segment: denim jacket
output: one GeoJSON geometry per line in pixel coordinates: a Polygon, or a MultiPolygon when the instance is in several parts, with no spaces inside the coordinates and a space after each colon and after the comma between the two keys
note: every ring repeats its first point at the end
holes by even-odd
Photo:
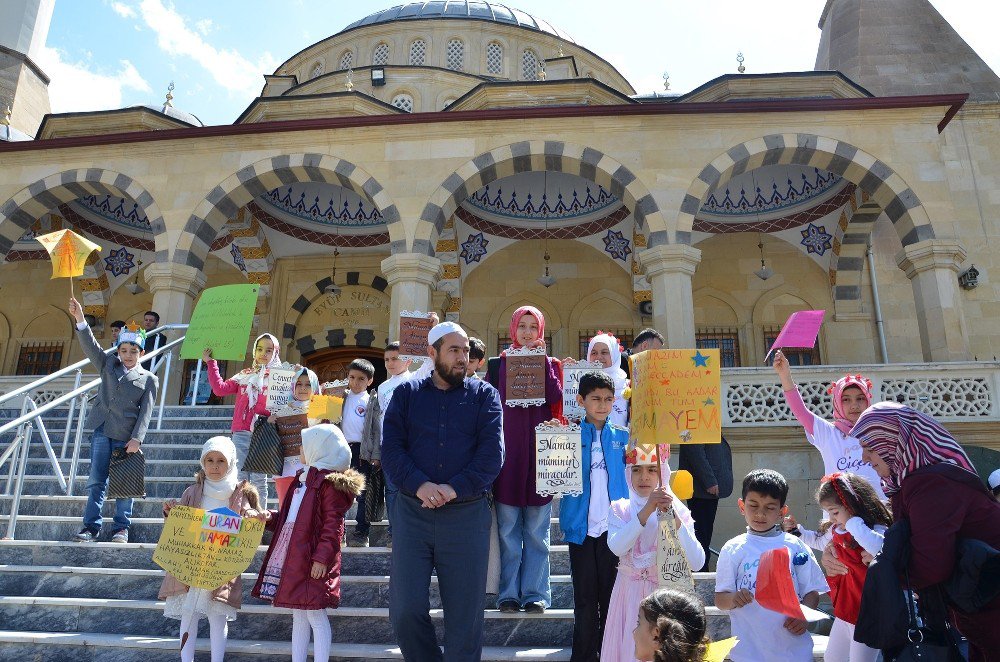
{"type": "MultiPolygon", "coordinates": [[[[563,496],[560,505],[560,525],[564,540],[569,543],[582,544],[587,536],[590,501],[590,467],[591,445],[594,441],[596,428],[585,420],[581,425],[581,438],[583,465],[583,493],[579,496],[563,496]]],[[[600,441],[604,454],[608,475],[608,494],[610,502],[630,497],[625,475],[625,453],[630,434],[627,429],[606,422],[601,432],[600,441]]]]}

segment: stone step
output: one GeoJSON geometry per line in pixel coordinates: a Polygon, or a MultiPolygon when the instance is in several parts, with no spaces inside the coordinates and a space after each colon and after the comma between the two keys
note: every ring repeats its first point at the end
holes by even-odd
{"type": "MultiPolygon", "coordinates": [[[[0,598],[0,620],[8,629],[29,631],[36,630],[71,632],[86,630],[121,634],[170,636],[176,634],[177,622],[162,616],[163,603],[152,600],[126,600],[6,596],[0,598]]],[[[571,609],[551,609],[539,615],[501,613],[495,610],[485,610],[484,644],[491,646],[529,646],[538,645],[564,647],[572,644],[573,613],[571,609]]],[[[329,611],[334,643],[376,644],[395,641],[386,608],[364,607],[343,607],[329,611]]],[[[291,633],[291,610],[264,605],[243,605],[238,618],[228,626],[230,636],[237,639],[253,638],[274,641],[289,641],[291,633]]],[[[713,606],[707,609],[710,639],[729,637],[729,616],[713,606]]],[[[443,611],[431,609],[430,616],[438,631],[439,640],[443,635],[443,611]]],[[[208,636],[207,622],[203,622],[201,636],[208,636]]]]}
{"type": "MultiPolygon", "coordinates": [[[[186,406],[169,405],[164,407],[163,412],[164,419],[171,418],[196,418],[211,417],[232,419],[234,409],[232,405],[190,407],[186,406]]],[[[0,423],[12,420],[20,415],[20,400],[15,397],[18,407],[5,406],[0,409],[0,423]]],[[[44,419],[51,418],[65,420],[68,412],[68,407],[59,407],[43,415],[44,419]]],[[[154,421],[159,412],[158,403],[153,413],[154,421]]],[[[4,404],[10,406],[10,402],[4,404]]]]}
{"type": "MultiPolygon", "coordinates": [[[[144,451],[146,478],[172,477],[181,476],[187,477],[189,483],[193,482],[193,478],[199,467],[199,461],[200,444],[191,446],[191,459],[161,459],[144,451]]],[[[26,464],[27,475],[44,475],[52,472],[50,461],[46,458],[29,458],[26,464]]],[[[88,476],[90,469],[90,459],[81,458],[78,463],[77,472],[79,476],[88,476]]],[[[64,476],[68,476],[70,470],[71,460],[58,460],[64,476]]]]}
{"type": "MultiPolygon", "coordinates": [[[[79,566],[129,569],[159,569],[151,560],[156,543],[135,543],[118,544],[109,542],[89,543],[79,543],[66,540],[22,539],[13,540],[0,540],[0,560],[7,564],[26,566],[79,566]]],[[[386,547],[344,547],[342,551],[342,572],[347,575],[389,575],[391,549],[386,547]]],[[[552,545],[550,549],[550,566],[552,575],[568,575],[570,571],[568,552],[566,545],[552,545]]],[[[266,547],[261,546],[248,571],[255,573],[259,570],[266,547]]],[[[0,534],[6,530],[0,527],[0,534]]]]}
{"type": "MultiPolygon", "coordinates": [[[[80,518],[80,514],[72,515],[44,516],[19,514],[16,527],[16,537],[23,539],[54,540],[66,540],[80,530],[81,523],[80,518]]],[[[163,523],[163,517],[133,517],[129,533],[131,542],[156,542],[159,538],[163,523]]],[[[389,540],[387,520],[371,524],[369,539],[372,546],[385,546],[389,540]]],[[[562,540],[558,520],[554,518],[551,521],[551,541],[554,545],[562,540]]],[[[353,533],[356,521],[350,518],[347,522],[347,530],[349,534],[353,533]]],[[[0,519],[0,531],[4,531],[9,515],[2,515],[0,519]]],[[[146,484],[148,492],[151,481],[147,479],[146,484]]],[[[162,483],[164,479],[160,478],[156,484],[162,483]]],[[[178,483],[178,490],[183,491],[178,483]]],[[[110,526],[110,522],[106,522],[106,526],[110,526]]]]}
{"type": "MultiPolygon", "coordinates": [[[[148,460],[182,460],[189,461],[193,467],[197,470],[201,449],[204,441],[199,441],[201,437],[186,435],[184,439],[171,441],[160,438],[151,438],[142,445],[142,449],[148,460]]],[[[43,460],[48,457],[43,446],[33,444],[29,456],[29,462],[35,460],[43,460]]],[[[87,441],[81,449],[80,461],[89,459],[89,441],[87,441]]],[[[71,447],[67,452],[67,461],[71,459],[71,447]]],[[[61,448],[57,445],[55,449],[58,458],[61,448]]]]}
{"type": "MultiPolygon", "coordinates": [[[[25,495],[21,498],[19,512],[21,516],[31,515],[40,516],[68,516],[73,517],[81,515],[87,501],[86,496],[56,494],[54,495],[25,495]]],[[[162,508],[165,498],[149,497],[134,500],[133,517],[159,517],[162,512],[162,508]]],[[[12,501],[12,496],[0,496],[0,516],[9,514],[12,501]]],[[[103,510],[105,519],[114,515],[114,502],[109,500],[105,504],[103,510]]],[[[277,500],[272,496],[269,500],[269,506],[272,510],[277,508],[277,500]]]]}
{"type": "MultiPolygon", "coordinates": [[[[147,497],[158,498],[170,498],[179,499],[183,492],[192,482],[192,474],[186,476],[166,477],[148,476],[145,481],[147,497]]],[[[25,474],[22,495],[64,495],[56,478],[48,467],[46,474],[25,474]]],[[[86,494],[87,475],[79,475],[74,482],[74,495],[86,494]]]]}
{"type": "MultiPolygon", "coordinates": [[[[138,636],[84,632],[36,632],[0,631],[0,660],[60,662],[102,662],[140,659],[144,662],[176,662],[178,643],[177,637],[138,636]]],[[[230,662],[287,662],[291,654],[291,644],[287,642],[233,639],[229,637],[226,648],[226,660],[230,662]]],[[[570,660],[572,651],[568,648],[489,646],[483,649],[482,662],[562,662],[570,660]]],[[[398,647],[390,645],[338,643],[331,648],[330,662],[353,662],[372,660],[403,660],[398,647]]],[[[208,638],[199,638],[195,649],[203,655],[210,650],[208,638]]]]}

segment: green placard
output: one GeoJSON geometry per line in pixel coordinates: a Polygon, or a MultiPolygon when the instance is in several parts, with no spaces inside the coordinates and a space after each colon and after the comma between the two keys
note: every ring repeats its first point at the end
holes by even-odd
{"type": "Polygon", "coordinates": [[[202,293],[193,313],[181,350],[181,359],[200,359],[205,348],[211,348],[215,359],[244,361],[260,286],[251,284],[237,284],[209,288],[202,293]]]}

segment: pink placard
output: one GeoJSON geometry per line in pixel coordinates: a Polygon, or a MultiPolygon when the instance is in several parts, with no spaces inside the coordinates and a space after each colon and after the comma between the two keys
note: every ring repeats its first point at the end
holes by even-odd
{"type": "Polygon", "coordinates": [[[774,350],[790,347],[795,348],[811,348],[815,345],[825,314],[825,310],[805,310],[791,314],[772,345],[765,360],[765,364],[774,350]]]}

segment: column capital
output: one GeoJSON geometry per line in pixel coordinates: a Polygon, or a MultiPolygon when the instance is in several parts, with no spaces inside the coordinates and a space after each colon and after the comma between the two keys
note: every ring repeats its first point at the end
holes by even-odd
{"type": "Polygon", "coordinates": [[[168,262],[151,264],[144,270],[144,278],[149,286],[152,294],[164,291],[179,292],[191,297],[197,296],[204,288],[207,282],[205,274],[200,270],[192,266],[168,262]]]}
{"type": "Polygon", "coordinates": [[[906,246],[896,256],[896,263],[906,274],[911,280],[917,274],[934,269],[948,269],[957,273],[967,256],[967,251],[957,240],[949,239],[929,239],[906,246]]]}
{"type": "Polygon", "coordinates": [[[639,262],[648,278],[652,278],[662,273],[682,273],[690,276],[694,274],[697,267],[701,260],[701,250],[686,244],[668,244],[648,248],[638,253],[639,262]]]}
{"type": "Polygon", "coordinates": [[[432,289],[436,286],[441,272],[441,262],[438,258],[416,253],[398,253],[385,258],[381,263],[381,269],[387,280],[388,284],[392,286],[399,282],[416,282],[426,285],[432,289]]]}

